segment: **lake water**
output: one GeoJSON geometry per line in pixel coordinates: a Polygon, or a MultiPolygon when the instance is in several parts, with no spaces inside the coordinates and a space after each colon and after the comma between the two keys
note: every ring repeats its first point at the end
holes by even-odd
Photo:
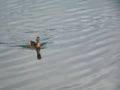
{"type": "Polygon", "coordinates": [[[120,4],[119,0],[0,0],[0,90],[120,90],[120,4]],[[40,36],[42,45],[41,54],[42,58],[39,61],[36,56],[36,51],[28,48],[28,44],[30,40],[35,40],[36,36],[40,36]]]}

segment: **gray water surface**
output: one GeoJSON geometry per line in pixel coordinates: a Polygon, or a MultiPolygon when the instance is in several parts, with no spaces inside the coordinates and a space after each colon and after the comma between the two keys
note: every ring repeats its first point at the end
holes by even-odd
{"type": "Polygon", "coordinates": [[[119,0],[0,0],[0,90],[119,90],[120,88],[120,4],[119,0]],[[41,60],[37,60],[36,51],[32,49],[29,49],[28,44],[30,40],[35,40],[36,36],[40,36],[42,44],[41,55],[42,56],[41,60]]]}

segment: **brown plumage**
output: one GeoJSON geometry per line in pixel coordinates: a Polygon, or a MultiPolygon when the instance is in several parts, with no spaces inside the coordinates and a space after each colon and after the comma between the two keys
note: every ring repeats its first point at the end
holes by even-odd
{"type": "Polygon", "coordinates": [[[41,59],[40,49],[41,47],[40,38],[38,36],[36,39],[36,42],[32,41],[30,41],[30,45],[29,43],[30,48],[35,48],[37,53],[37,58],[40,59],[41,59]]]}
{"type": "Polygon", "coordinates": [[[36,39],[36,42],[32,41],[30,41],[30,48],[34,48],[39,49],[41,48],[40,38],[38,36],[36,39]]]}

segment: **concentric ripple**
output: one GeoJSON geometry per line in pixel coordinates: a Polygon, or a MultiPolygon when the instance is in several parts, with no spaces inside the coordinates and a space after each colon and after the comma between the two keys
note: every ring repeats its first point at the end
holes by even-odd
{"type": "Polygon", "coordinates": [[[120,18],[119,5],[117,0],[114,1],[110,0],[0,0],[0,62],[0,90],[119,90],[120,82],[120,47],[120,30],[119,32],[120,24],[120,18]],[[29,49],[28,44],[30,40],[35,40],[36,36],[40,36],[42,48],[40,52],[41,52],[42,60],[37,60],[36,50],[29,49]]]}

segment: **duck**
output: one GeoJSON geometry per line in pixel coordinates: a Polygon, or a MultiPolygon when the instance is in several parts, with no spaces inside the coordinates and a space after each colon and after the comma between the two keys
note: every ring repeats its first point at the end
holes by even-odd
{"type": "Polygon", "coordinates": [[[40,37],[36,37],[36,42],[35,42],[31,40],[29,44],[30,48],[40,49],[41,48],[40,37]]]}
{"type": "Polygon", "coordinates": [[[40,59],[41,59],[40,49],[41,49],[40,37],[36,37],[36,42],[35,42],[31,40],[29,44],[30,48],[36,49],[37,54],[37,58],[40,59]]]}

